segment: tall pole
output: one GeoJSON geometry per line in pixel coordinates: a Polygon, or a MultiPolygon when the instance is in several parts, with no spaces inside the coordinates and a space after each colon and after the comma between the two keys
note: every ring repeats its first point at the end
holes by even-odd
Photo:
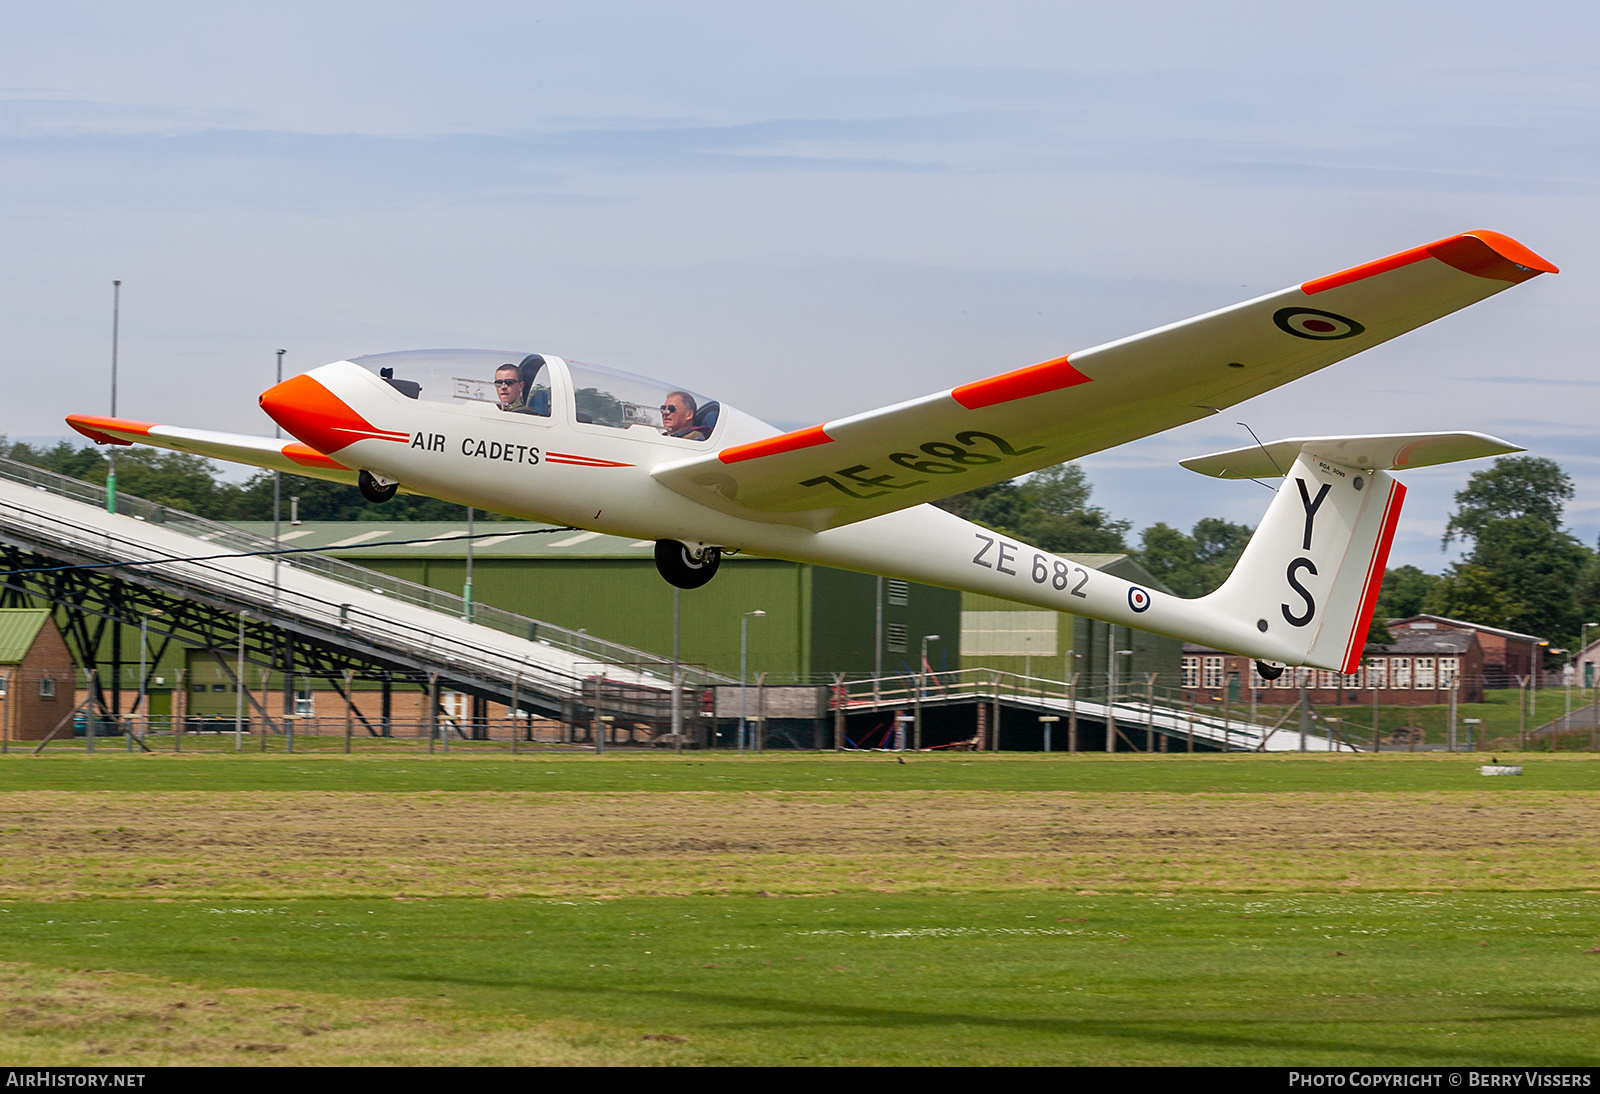
{"type": "Polygon", "coordinates": [[[941,635],[924,635],[922,639],[914,712],[913,751],[920,751],[922,747],[922,700],[928,672],[927,648],[930,641],[940,641],[941,635]]]}
{"type": "Polygon", "coordinates": [[[473,568],[474,560],[473,539],[475,527],[474,520],[475,508],[469,505],[466,509],[467,521],[466,559],[465,579],[463,591],[464,619],[471,623],[473,618],[473,568]]]}
{"type": "Polygon", "coordinates": [[[745,745],[746,723],[746,684],[748,612],[741,619],[740,670],[740,713],[737,740],[737,752],[743,753],[745,745]]]}
{"type": "Polygon", "coordinates": [[[1114,652],[1114,625],[1108,624],[1107,694],[1106,698],[1105,715],[1106,740],[1105,751],[1109,753],[1116,753],[1116,740],[1115,714],[1113,706],[1115,691],[1116,669],[1116,657],[1114,652]]]}
{"type": "Polygon", "coordinates": [[[245,678],[245,616],[241,612],[238,623],[238,639],[235,690],[236,695],[235,714],[235,752],[242,752],[243,717],[244,703],[244,689],[247,685],[245,678]]]}
{"type": "Polygon", "coordinates": [[[759,609],[746,612],[741,617],[740,672],[740,709],[737,750],[742,753],[745,749],[747,720],[746,715],[747,630],[750,617],[764,617],[765,611],[759,609]]]}
{"type": "MultiPolygon", "coordinates": [[[[113,418],[117,416],[117,391],[120,312],[120,280],[113,280],[114,294],[111,369],[110,414],[113,418]]],[[[114,446],[107,446],[108,471],[106,482],[106,507],[108,513],[117,513],[116,495],[116,473],[114,451],[114,446]]]]}
{"type": "Polygon", "coordinates": [[[150,722],[148,703],[147,672],[147,657],[148,651],[147,628],[148,617],[141,613],[140,624],[140,684],[138,702],[138,708],[146,730],[140,734],[141,743],[148,735],[148,729],[150,722]]]}
{"type": "Polygon", "coordinates": [[[682,720],[680,701],[681,677],[680,642],[681,602],[681,588],[673,586],[673,622],[671,694],[671,729],[674,739],[674,751],[681,754],[683,745],[682,720]]]}
{"type": "MultiPolygon", "coordinates": [[[[273,537],[274,543],[273,570],[273,584],[275,597],[279,586],[279,556],[276,552],[281,548],[280,530],[281,516],[281,474],[276,468],[273,472],[273,537]]],[[[283,360],[286,350],[279,348],[276,352],[276,382],[281,385],[283,378],[283,360]]],[[[281,427],[275,423],[274,438],[281,438],[281,427]]]]}
{"type": "Polygon", "coordinates": [[[884,577],[878,576],[876,580],[875,612],[876,618],[875,631],[874,666],[873,674],[874,682],[873,688],[874,712],[878,711],[880,696],[880,681],[883,675],[882,666],[882,657],[884,645],[884,577]]]}

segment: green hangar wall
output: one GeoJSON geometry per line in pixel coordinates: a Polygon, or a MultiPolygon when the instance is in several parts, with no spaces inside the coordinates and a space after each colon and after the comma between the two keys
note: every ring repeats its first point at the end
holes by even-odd
{"type": "MultiPolygon", "coordinates": [[[[825,683],[831,673],[869,674],[874,670],[879,580],[873,576],[773,559],[726,555],[715,578],[700,589],[681,592],[680,658],[735,677],[740,667],[740,621],[748,611],[763,610],[767,615],[748,619],[749,672],[766,672],[774,681],[811,680],[825,683]]],[[[655,571],[652,543],[590,533],[549,532],[545,525],[482,521],[475,531],[492,534],[473,543],[473,600],[668,657],[672,652],[674,590],[655,571]]],[[[284,546],[323,549],[357,564],[458,595],[466,582],[467,544],[461,540],[383,547],[384,540],[461,536],[463,523],[308,522],[298,526],[283,525],[284,546]]],[[[930,643],[929,660],[936,670],[960,666],[961,593],[929,586],[883,581],[885,645],[881,660],[884,673],[913,668],[924,635],[940,635],[940,642],[930,643]]],[[[272,526],[252,523],[240,527],[270,536],[272,526]]]]}
{"type": "MultiPolygon", "coordinates": [[[[1149,672],[1157,689],[1180,687],[1182,643],[1176,639],[975,593],[964,593],[962,603],[962,668],[989,668],[1016,674],[1030,673],[1035,678],[1064,681],[1069,672],[1079,672],[1080,694],[1104,694],[1108,678],[1108,663],[1115,650],[1132,650],[1117,666],[1118,694],[1143,689],[1149,672]]],[[[1079,564],[1161,592],[1170,591],[1126,554],[1064,555],[1079,564]]]]}

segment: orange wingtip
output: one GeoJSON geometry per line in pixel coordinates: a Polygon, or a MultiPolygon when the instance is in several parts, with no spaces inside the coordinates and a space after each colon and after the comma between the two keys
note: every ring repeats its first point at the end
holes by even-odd
{"type": "Polygon", "coordinates": [[[1055,359],[954,388],[951,396],[966,409],[975,410],[1089,382],[1092,378],[1083,374],[1069,363],[1068,356],[1055,359]]]}
{"type": "Polygon", "coordinates": [[[1305,283],[1300,288],[1309,295],[1350,284],[1430,258],[1435,258],[1463,272],[1487,279],[1519,283],[1543,273],[1559,273],[1558,268],[1517,241],[1500,233],[1484,230],[1475,230],[1405,251],[1305,283]]]}
{"type": "Polygon", "coordinates": [[[759,441],[729,447],[718,453],[720,461],[729,464],[766,456],[795,451],[831,442],[832,438],[825,433],[823,425],[817,425],[759,441]]]}
{"type": "Polygon", "coordinates": [[[282,449],[284,455],[294,462],[303,466],[340,470],[351,470],[351,469],[322,453],[300,442],[291,442],[282,449]]]}
{"type": "Polygon", "coordinates": [[[155,428],[157,424],[117,418],[75,414],[66,416],[66,422],[74,429],[97,443],[128,446],[135,442],[108,432],[114,429],[117,433],[148,436],[151,429],[155,428]]]}

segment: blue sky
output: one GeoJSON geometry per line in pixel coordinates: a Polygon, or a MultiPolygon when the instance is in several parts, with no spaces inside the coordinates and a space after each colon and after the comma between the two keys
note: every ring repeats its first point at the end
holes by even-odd
{"type": "MultiPolygon", "coordinates": [[[[1563,269],[1211,420],[1086,459],[1098,503],[1139,526],[1218,515],[1254,524],[1268,497],[1257,485],[1206,481],[1175,466],[1179,458],[1244,442],[1243,419],[1262,436],[1446,428],[1484,429],[1560,461],[1580,486],[1570,522],[1588,543],[1600,536],[1600,371],[1592,366],[1600,212],[1600,12],[1591,4],[980,4],[8,4],[0,6],[0,276],[0,430],[14,437],[59,435],[64,413],[106,410],[111,278],[125,281],[120,410],[124,415],[258,433],[271,428],[254,404],[281,345],[294,372],[354,353],[432,346],[528,347],[666,377],[782,422],[808,424],[1080,349],[1473,227],[1516,236],[1563,269]]],[[[1415,472],[1394,560],[1439,569],[1438,535],[1470,467],[1415,472]]]]}

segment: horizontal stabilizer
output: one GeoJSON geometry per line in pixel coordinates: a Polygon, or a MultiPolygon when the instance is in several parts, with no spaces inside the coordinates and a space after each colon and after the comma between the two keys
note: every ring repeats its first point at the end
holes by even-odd
{"type": "Polygon", "coordinates": [[[1475,432],[1449,432],[1292,438],[1183,460],[1181,466],[1201,474],[1224,479],[1281,478],[1303,453],[1336,465],[1357,470],[1401,470],[1515,453],[1525,450],[1498,438],[1475,432]]]}

